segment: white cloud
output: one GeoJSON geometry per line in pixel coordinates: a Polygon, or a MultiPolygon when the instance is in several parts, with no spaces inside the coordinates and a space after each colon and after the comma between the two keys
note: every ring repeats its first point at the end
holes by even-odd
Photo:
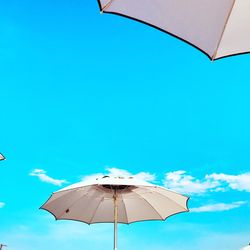
{"type": "Polygon", "coordinates": [[[113,176],[117,176],[115,177],[120,176],[130,176],[132,175],[129,171],[122,169],[112,167],[114,168],[111,168],[108,167],[104,170],[106,170],[108,175],[113,176]]]}
{"type": "Polygon", "coordinates": [[[156,178],[155,175],[147,172],[141,172],[134,174],[133,174],[126,170],[117,168],[111,168],[107,167],[105,173],[99,173],[91,175],[85,176],[82,179],[83,181],[92,180],[106,175],[114,177],[128,177],[133,176],[134,178],[146,181],[155,181],[156,178]]]}
{"type": "Polygon", "coordinates": [[[0,208],[2,208],[6,205],[5,204],[4,202],[0,202],[0,208]]]}
{"type": "Polygon", "coordinates": [[[89,181],[94,180],[103,176],[105,174],[99,173],[95,173],[97,174],[87,175],[82,177],[81,180],[82,181],[89,181]]]}
{"type": "Polygon", "coordinates": [[[219,174],[215,173],[205,175],[205,177],[201,179],[196,178],[193,176],[186,173],[186,171],[178,170],[180,171],[176,171],[165,173],[164,186],[181,193],[190,194],[204,194],[208,192],[224,192],[231,189],[232,190],[243,191],[250,192],[250,173],[245,173],[238,175],[230,175],[222,173],[219,174]]]}
{"type": "Polygon", "coordinates": [[[156,178],[155,174],[153,174],[146,172],[140,172],[136,174],[135,173],[134,177],[141,180],[152,182],[156,180],[156,178]]]}
{"type": "Polygon", "coordinates": [[[106,168],[106,170],[108,173],[108,175],[115,176],[126,176],[124,177],[132,176],[137,179],[143,180],[146,181],[155,181],[155,174],[153,174],[146,172],[140,172],[136,174],[133,174],[129,172],[126,170],[121,169],[117,168],[106,168]]]}
{"type": "Polygon", "coordinates": [[[186,171],[179,170],[179,171],[170,172],[166,173],[164,181],[164,186],[169,189],[174,190],[177,192],[188,194],[203,194],[207,192],[208,191],[215,190],[218,188],[219,184],[217,181],[210,179],[199,180],[194,177],[190,175],[186,174],[186,171]]]}
{"type": "Polygon", "coordinates": [[[57,186],[61,186],[62,184],[67,183],[67,182],[68,181],[64,180],[55,179],[47,175],[45,170],[41,169],[35,169],[28,175],[33,176],[35,176],[39,178],[42,182],[50,183],[57,186]]]}
{"type": "Polygon", "coordinates": [[[207,175],[206,178],[209,179],[220,182],[221,185],[225,185],[225,183],[229,187],[234,190],[250,192],[250,173],[245,173],[238,175],[230,175],[221,173],[219,174],[213,173],[215,174],[207,175]]]}
{"type": "Polygon", "coordinates": [[[246,204],[248,202],[242,201],[237,201],[239,202],[227,203],[219,203],[206,205],[194,208],[191,208],[190,211],[193,212],[199,213],[204,212],[217,212],[226,211],[238,208],[246,204]]]}

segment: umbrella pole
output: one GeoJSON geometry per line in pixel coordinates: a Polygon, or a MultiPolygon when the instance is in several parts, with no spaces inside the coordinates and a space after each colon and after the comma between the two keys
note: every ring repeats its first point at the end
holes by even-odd
{"type": "Polygon", "coordinates": [[[117,250],[117,229],[118,215],[118,211],[117,196],[117,192],[115,188],[114,193],[114,250],[117,250]]]}

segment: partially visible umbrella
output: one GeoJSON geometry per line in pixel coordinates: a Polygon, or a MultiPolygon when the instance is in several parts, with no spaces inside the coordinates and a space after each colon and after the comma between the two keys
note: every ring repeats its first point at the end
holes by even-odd
{"type": "Polygon", "coordinates": [[[159,186],[154,185],[144,181],[134,179],[133,177],[113,177],[105,176],[91,181],[77,183],[52,194],[48,200],[41,208],[53,214],[57,220],[71,220],[80,221],[89,224],[106,222],[114,223],[114,249],[117,250],[117,223],[129,224],[133,222],[148,220],[164,220],[170,216],[179,213],[188,211],[187,205],[188,197],[179,194],[159,186]]]}
{"type": "Polygon", "coordinates": [[[0,245],[0,250],[4,249],[3,248],[3,247],[7,247],[7,245],[1,244],[0,245]]]}
{"type": "Polygon", "coordinates": [[[250,244],[247,246],[242,248],[241,250],[250,250],[250,244]]]}
{"type": "Polygon", "coordinates": [[[98,0],[99,5],[101,12],[115,14],[135,20],[148,25],[166,33],[170,34],[192,45],[204,53],[213,60],[233,55],[236,55],[250,52],[250,0],[190,0],[186,1],[180,0],[129,0],[98,0]]]}
{"type": "MultiPolygon", "coordinates": [[[[3,160],[7,159],[0,153],[0,161],[3,160]]],[[[1,246],[1,245],[0,244],[0,246],[1,246]]]]}

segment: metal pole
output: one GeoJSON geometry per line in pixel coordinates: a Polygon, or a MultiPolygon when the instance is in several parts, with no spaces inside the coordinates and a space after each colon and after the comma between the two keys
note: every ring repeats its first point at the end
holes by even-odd
{"type": "Polygon", "coordinates": [[[117,229],[118,215],[118,211],[117,196],[117,191],[115,188],[114,193],[114,250],[117,250],[117,229]]]}

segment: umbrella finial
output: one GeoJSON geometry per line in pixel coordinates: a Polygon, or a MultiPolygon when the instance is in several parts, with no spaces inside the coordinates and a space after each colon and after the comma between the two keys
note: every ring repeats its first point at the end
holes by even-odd
{"type": "Polygon", "coordinates": [[[102,179],[111,177],[110,176],[106,175],[102,177],[102,179]]]}

